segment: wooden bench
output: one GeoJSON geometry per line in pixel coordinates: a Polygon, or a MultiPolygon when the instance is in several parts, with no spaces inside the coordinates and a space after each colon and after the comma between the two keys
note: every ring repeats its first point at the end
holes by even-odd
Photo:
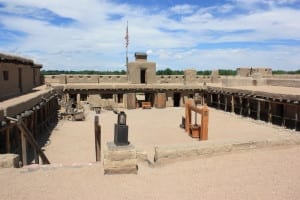
{"type": "Polygon", "coordinates": [[[142,102],[142,108],[145,109],[151,109],[151,102],[142,102]]]}

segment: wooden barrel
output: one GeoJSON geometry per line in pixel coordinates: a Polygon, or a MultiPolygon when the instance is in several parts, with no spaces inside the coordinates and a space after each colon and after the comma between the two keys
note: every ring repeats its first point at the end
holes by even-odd
{"type": "Polygon", "coordinates": [[[166,93],[157,93],[156,96],[156,108],[165,108],[166,106],[166,93]]]}

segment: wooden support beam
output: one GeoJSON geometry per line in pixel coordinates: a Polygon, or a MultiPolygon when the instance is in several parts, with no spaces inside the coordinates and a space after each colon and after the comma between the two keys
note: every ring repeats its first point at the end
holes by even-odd
{"type": "Polygon", "coordinates": [[[231,112],[234,113],[234,105],[235,107],[234,97],[235,96],[231,95],[231,112]]]}
{"type": "Polygon", "coordinates": [[[7,128],[6,131],[6,153],[10,153],[11,151],[10,136],[10,128],[7,128]]]}
{"type": "Polygon", "coordinates": [[[260,116],[261,104],[259,100],[257,100],[257,120],[260,120],[260,116]]]}
{"type": "Polygon", "coordinates": [[[243,109],[243,103],[241,95],[239,98],[240,111],[240,115],[242,115],[243,109]]]}
{"type": "Polygon", "coordinates": [[[224,95],[224,103],[225,105],[224,110],[227,111],[227,104],[228,102],[227,95],[224,95]]]}
{"type": "Polygon", "coordinates": [[[285,116],[286,104],[282,104],[283,108],[282,106],[282,111],[281,115],[282,119],[282,125],[284,128],[286,123],[285,120],[285,116]]]}
{"type": "Polygon", "coordinates": [[[21,140],[22,156],[22,160],[23,166],[27,165],[28,164],[27,159],[27,142],[25,136],[25,134],[23,130],[19,130],[21,131],[21,140]]]}
{"type": "Polygon", "coordinates": [[[95,147],[96,157],[96,161],[100,161],[101,159],[101,126],[99,124],[99,116],[96,115],[94,120],[95,136],[95,147]]]}
{"type": "Polygon", "coordinates": [[[250,116],[251,112],[250,104],[250,100],[248,96],[247,98],[247,102],[246,106],[247,112],[247,116],[250,116]]]}
{"type": "Polygon", "coordinates": [[[268,122],[271,123],[272,123],[272,106],[270,100],[268,103],[268,122]]]}
{"type": "Polygon", "coordinates": [[[221,105],[220,100],[220,93],[218,93],[217,96],[217,108],[220,109],[220,103],[221,105]]]}
{"type": "Polygon", "coordinates": [[[298,109],[297,111],[298,107],[296,105],[295,108],[295,112],[296,110],[295,115],[295,129],[297,132],[297,123],[299,119],[298,113],[298,109]]]}

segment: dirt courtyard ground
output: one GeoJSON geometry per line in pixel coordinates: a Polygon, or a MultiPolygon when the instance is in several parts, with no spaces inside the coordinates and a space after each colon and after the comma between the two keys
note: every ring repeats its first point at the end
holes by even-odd
{"type": "MultiPolygon", "coordinates": [[[[178,127],[181,122],[181,118],[184,114],[184,108],[178,108],[154,109],[148,109],[126,110],[127,118],[127,123],[129,127],[129,140],[137,149],[146,151],[150,160],[153,160],[154,151],[154,147],[160,145],[183,144],[198,144],[200,140],[191,138],[184,130],[178,127]]],[[[66,164],[95,162],[94,131],[94,112],[87,112],[86,121],[79,121],[75,122],[69,121],[60,121],[50,137],[50,144],[45,149],[46,154],[52,163],[66,164]]],[[[267,124],[263,122],[253,120],[210,108],[209,113],[209,142],[219,143],[260,140],[264,140],[273,138],[285,138],[296,134],[296,132],[267,124]]],[[[110,111],[103,110],[99,116],[102,132],[102,147],[105,148],[107,142],[113,141],[114,135],[114,125],[117,121],[117,115],[110,111]]],[[[198,116],[196,121],[200,121],[200,116],[198,116]]]]}
{"type": "MultiPolygon", "coordinates": [[[[263,149],[206,157],[201,157],[192,160],[180,161],[164,166],[150,167],[144,163],[139,165],[138,175],[104,175],[102,163],[95,163],[93,122],[94,112],[88,112],[86,121],[81,122],[61,121],[53,131],[48,144],[45,148],[45,152],[52,164],[48,166],[31,166],[20,169],[0,169],[0,199],[150,199],[300,199],[300,146],[263,149]]],[[[190,138],[179,126],[184,110],[183,108],[166,108],[168,109],[132,110],[126,110],[130,142],[138,148],[147,151],[149,158],[153,159],[154,147],[158,145],[181,144],[190,144],[199,143],[198,140],[190,138]]],[[[210,108],[209,129],[209,141],[217,143],[268,139],[273,138],[297,137],[299,133],[241,117],[210,108]]],[[[113,140],[113,125],[118,117],[110,111],[104,111],[99,115],[102,128],[102,147],[105,147],[106,142],[113,140]]]]}

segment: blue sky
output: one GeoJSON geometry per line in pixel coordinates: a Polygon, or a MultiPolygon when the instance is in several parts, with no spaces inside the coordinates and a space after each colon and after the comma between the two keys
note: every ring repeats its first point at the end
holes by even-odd
{"type": "Polygon", "coordinates": [[[44,65],[44,69],[81,70],[118,70],[125,69],[125,32],[127,19],[129,24],[129,61],[134,60],[134,52],[139,51],[147,52],[150,61],[156,61],[158,69],[170,68],[175,69],[194,68],[198,70],[217,69],[233,69],[244,66],[266,66],[275,69],[295,70],[300,69],[300,0],[187,0],[183,1],[175,0],[75,0],[45,0],[41,1],[33,0],[0,0],[0,52],[19,55],[31,58],[44,65]]]}

